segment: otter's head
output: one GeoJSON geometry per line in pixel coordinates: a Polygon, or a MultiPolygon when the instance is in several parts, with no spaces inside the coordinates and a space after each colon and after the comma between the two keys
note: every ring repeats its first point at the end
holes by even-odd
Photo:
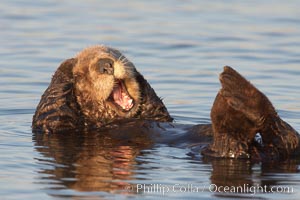
{"type": "MultiPolygon", "coordinates": [[[[76,93],[81,94],[81,98],[86,98],[90,99],[93,104],[97,104],[104,107],[98,109],[107,109],[112,110],[120,116],[125,117],[132,117],[138,110],[141,96],[139,83],[136,78],[137,72],[134,65],[124,56],[118,50],[101,45],[87,48],[80,52],[76,58],[77,62],[73,70],[73,74],[75,78],[76,93]]],[[[86,100],[88,99],[81,99],[86,100]]]]}

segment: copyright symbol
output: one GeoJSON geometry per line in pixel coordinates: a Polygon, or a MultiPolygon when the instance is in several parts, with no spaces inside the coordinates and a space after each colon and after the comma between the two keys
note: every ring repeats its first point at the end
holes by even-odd
{"type": "Polygon", "coordinates": [[[127,191],[133,191],[133,186],[132,185],[128,185],[123,188],[127,191]]]}

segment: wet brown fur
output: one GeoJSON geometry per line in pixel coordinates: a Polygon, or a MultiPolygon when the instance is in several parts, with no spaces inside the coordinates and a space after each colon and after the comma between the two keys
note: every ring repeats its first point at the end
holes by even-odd
{"type": "Polygon", "coordinates": [[[85,49],[74,58],[64,61],[55,73],[49,86],[42,97],[34,115],[32,124],[33,130],[45,132],[60,132],[69,129],[73,129],[83,127],[101,127],[107,124],[115,121],[129,118],[146,119],[161,121],[173,121],[162,101],[141,74],[136,70],[134,65],[124,56],[118,50],[104,46],[99,45],[85,49]],[[116,80],[123,80],[126,86],[128,92],[134,101],[134,107],[126,112],[110,101],[108,99],[114,87],[116,80]],[[114,61],[114,75],[101,74],[97,72],[97,62],[103,58],[109,58],[114,61]]]}
{"type": "Polygon", "coordinates": [[[220,76],[220,80],[222,87],[218,93],[211,110],[211,117],[213,128],[214,139],[210,147],[203,152],[203,154],[214,157],[249,158],[275,160],[287,158],[298,150],[299,146],[299,134],[287,123],[280,118],[272,104],[267,97],[231,67],[226,66],[220,76]],[[263,144],[259,144],[253,139],[257,133],[261,134],[263,144]]]}
{"type": "MultiPolygon", "coordinates": [[[[141,74],[136,70],[135,66],[116,49],[103,46],[95,46],[85,49],[74,58],[64,61],[56,71],[49,86],[42,97],[34,115],[32,124],[33,130],[49,133],[62,132],[66,130],[76,130],[89,127],[102,127],[122,119],[143,119],[164,122],[173,121],[162,101],[141,74]],[[115,80],[123,80],[130,95],[134,99],[135,105],[130,111],[124,112],[108,99],[115,85],[115,80]],[[97,62],[102,58],[111,58],[114,62],[114,75],[101,74],[97,73],[97,62]]],[[[207,148],[202,151],[203,155],[211,157],[232,158],[250,158],[260,160],[281,160],[300,153],[299,142],[299,134],[287,123],[280,118],[272,104],[267,97],[236,71],[230,67],[226,66],[220,76],[220,80],[222,87],[215,99],[211,112],[212,129],[213,135],[213,141],[207,148]],[[262,138],[262,143],[257,142],[254,138],[258,132],[262,138]]]]}

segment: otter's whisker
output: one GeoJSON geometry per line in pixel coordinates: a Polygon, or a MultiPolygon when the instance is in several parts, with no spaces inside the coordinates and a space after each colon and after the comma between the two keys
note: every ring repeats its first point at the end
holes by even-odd
{"type": "Polygon", "coordinates": [[[118,61],[122,62],[122,59],[126,57],[122,55],[118,58],[117,63],[118,61]]]}
{"type": "Polygon", "coordinates": [[[121,62],[124,66],[128,64],[129,62],[127,58],[125,56],[121,61],[121,62]]]}

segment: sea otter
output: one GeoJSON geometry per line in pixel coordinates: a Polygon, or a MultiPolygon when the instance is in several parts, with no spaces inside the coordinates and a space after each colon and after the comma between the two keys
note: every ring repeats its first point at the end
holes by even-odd
{"type": "Polygon", "coordinates": [[[169,114],[164,104],[142,75],[138,72],[133,64],[122,54],[116,49],[101,45],[85,48],[74,58],[68,59],[62,63],[55,73],[49,86],[42,96],[39,104],[33,117],[32,127],[34,131],[39,131],[49,133],[62,132],[66,130],[82,128],[83,127],[101,127],[118,120],[127,119],[144,119],[164,122],[173,120],[169,114]]]}
{"type": "MultiPolygon", "coordinates": [[[[34,132],[57,133],[72,130],[92,129],[106,127],[123,120],[148,120],[156,122],[172,122],[172,118],[162,101],[144,78],[130,61],[116,49],[99,45],[84,49],[76,57],[64,61],[56,71],[49,86],[44,93],[33,117],[32,127],[34,132]]],[[[220,76],[222,87],[215,99],[211,112],[212,125],[201,125],[186,129],[186,135],[175,134],[171,137],[161,137],[163,142],[175,144],[181,142],[177,140],[189,141],[199,139],[208,145],[200,150],[202,154],[210,157],[233,158],[255,158],[259,160],[266,159],[284,159],[299,152],[299,134],[287,123],[280,118],[268,98],[231,67],[226,66],[220,76]],[[260,143],[255,140],[257,132],[261,135],[262,139],[260,143]]],[[[155,137],[151,139],[158,141],[155,137]]]]}

